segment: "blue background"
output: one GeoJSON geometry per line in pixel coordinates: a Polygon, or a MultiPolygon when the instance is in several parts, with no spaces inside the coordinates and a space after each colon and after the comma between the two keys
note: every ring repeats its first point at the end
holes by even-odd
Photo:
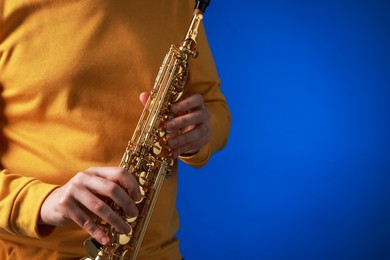
{"type": "Polygon", "coordinates": [[[223,85],[222,89],[229,103],[233,120],[228,146],[213,157],[209,164],[199,171],[181,164],[179,198],[178,202],[181,218],[181,247],[186,260],[211,259],[390,259],[390,36],[390,1],[286,1],[213,0],[205,15],[204,21],[223,85]]]}

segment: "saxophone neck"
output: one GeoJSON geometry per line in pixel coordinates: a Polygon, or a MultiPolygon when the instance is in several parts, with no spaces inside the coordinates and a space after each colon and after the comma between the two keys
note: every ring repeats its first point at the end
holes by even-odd
{"type": "Polygon", "coordinates": [[[192,42],[196,43],[196,39],[198,34],[199,27],[203,18],[203,14],[200,12],[198,12],[196,11],[200,9],[195,9],[193,17],[189,28],[185,37],[184,42],[192,41],[192,42]]]}
{"type": "Polygon", "coordinates": [[[182,50],[184,49],[190,51],[196,51],[191,49],[196,48],[194,47],[198,33],[200,24],[201,24],[203,18],[203,14],[208,6],[210,2],[210,0],[196,0],[195,2],[195,6],[193,16],[188,30],[180,49],[182,50]]]}

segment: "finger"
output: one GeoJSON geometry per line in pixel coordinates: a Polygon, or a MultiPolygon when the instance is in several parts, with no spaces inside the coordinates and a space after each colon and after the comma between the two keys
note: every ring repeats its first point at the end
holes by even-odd
{"type": "Polygon", "coordinates": [[[98,198],[92,193],[87,190],[84,190],[74,195],[75,199],[82,205],[94,214],[100,218],[104,220],[111,225],[117,230],[122,233],[126,233],[130,232],[130,228],[126,222],[114,211],[102,200],[98,198]]]}
{"type": "Polygon", "coordinates": [[[145,106],[150,95],[148,92],[142,92],[139,97],[139,99],[143,105],[144,106],[145,106]]]}
{"type": "Polygon", "coordinates": [[[193,95],[188,97],[172,105],[172,112],[176,114],[180,114],[184,112],[189,111],[193,109],[202,107],[204,105],[204,101],[203,97],[199,94],[195,94],[193,95]]]}
{"type": "Polygon", "coordinates": [[[198,140],[194,142],[190,143],[186,143],[185,145],[172,149],[172,156],[175,160],[179,155],[188,154],[193,154],[199,151],[203,146],[207,144],[206,138],[202,140],[198,140]]]}
{"type": "Polygon", "coordinates": [[[107,245],[109,241],[109,237],[104,231],[99,228],[96,224],[79,206],[75,201],[73,201],[69,203],[68,207],[69,211],[68,218],[72,220],[79,226],[87,232],[95,239],[100,243],[104,245],[107,245]]]}
{"type": "Polygon", "coordinates": [[[105,167],[103,168],[95,167],[87,170],[84,172],[101,177],[119,184],[126,189],[131,198],[135,201],[139,201],[142,197],[139,187],[138,183],[132,175],[125,169],[121,167],[105,167]]]}
{"type": "Polygon", "coordinates": [[[200,109],[193,111],[190,113],[176,117],[165,123],[166,130],[173,132],[174,132],[192,125],[197,125],[205,122],[209,120],[209,112],[205,109],[200,109]]]}
{"type": "MultiPolygon", "coordinates": [[[[95,193],[111,199],[124,210],[125,214],[130,217],[138,215],[138,209],[135,204],[134,200],[130,199],[129,194],[120,186],[116,183],[100,177],[98,176],[93,176],[88,183],[88,188],[95,193]]],[[[100,199],[102,198],[97,197],[100,199]]]]}
{"type": "Polygon", "coordinates": [[[197,151],[209,142],[210,136],[209,124],[202,124],[191,130],[181,135],[175,137],[168,140],[168,145],[173,149],[172,154],[174,155],[178,155],[182,153],[189,153],[197,151]]]}
{"type": "Polygon", "coordinates": [[[166,138],[171,139],[169,138],[173,138],[181,134],[182,134],[182,129],[178,129],[180,130],[173,132],[168,130],[166,136],[166,138]]]}

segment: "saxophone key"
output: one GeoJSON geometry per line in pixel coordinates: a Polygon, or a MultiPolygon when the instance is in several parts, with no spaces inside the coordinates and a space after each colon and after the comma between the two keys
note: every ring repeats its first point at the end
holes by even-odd
{"type": "Polygon", "coordinates": [[[181,98],[183,94],[183,92],[177,92],[173,97],[172,103],[173,102],[174,103],[181,99],[181,98]]]}
{"type": "Polygon", "coordinates": [[[162,147],[160,143],[158,142],[157,142],[155,143],[154,144],[152,149],[152,153],[155,155],[159,155],[161,153],[162,149],[162,147]]]}
{"type": "Polygon", "coordinates": [[[143,186],[146,184],[147,180],[147,173],[144,171],[142,171],[139,175],[139,179],[138,177],[139,183],[142,187],[143,186]]]}
{"type": "Polygon", "coordinates": [[[129,223],[133,223],[136,219],[137,221],[138,216],[134,216],[136,217],[130,217],[126,218],[126,221],[129,223]]]}
{"type": "Polygon", "coordinates": [[[115,236],[115,240],[118,244],[123,245],[125,245],[129,243],[132,237],[133,230],[131,226],[129,224],[130,228],[130,232],[126,234],[122,234],[116,233],[115,236]]]}
{"type": "Polygon", "coordinates": [[[166,133],[165,134],[165,130],[161,129],[159,129],[157,133],[160,138],[163,138],[164,137],[166,133]]]}
{"type": "Polygon", "coordinates": [[[121,255],[120,260],[126,260],[130,259],[130,254],[129,250],[124,250],[121,255]]]}
{"type": "Polygon", "coordinates": [[[141,203],[143,200],[145,196],[145,192],[143,187],[141,186],[139,186],[140,191],[141,195],[142,196],[140,200],[134,202],[137,204],[141,203]]]}

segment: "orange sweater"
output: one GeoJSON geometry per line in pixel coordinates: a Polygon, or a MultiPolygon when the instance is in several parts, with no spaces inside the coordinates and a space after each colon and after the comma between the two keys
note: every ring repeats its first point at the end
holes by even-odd
{"type": "MultiPolygon", "coordinates": [[[[172,44],[178,44],[185,35],[192,13],[194,1],[174,0],[170,1],[90,0],[0,0],[0,160],[0,259],[53,259],[78,258],[87,254],[81,243],[89,236],[74,224],[56,228],[52,233],[44,237],[37,232],[37,222],[41,204],[54,188],[67,182],[75,173],[93,166],[117,166],[134,129],[142,110],[138,97],[140,93],[151,89],[164,55],[172,44]]],[[[199,57],[190,63],[190,77],[185,95],[201,93],[211,114],[212,132],[211,142],[194,155],[181,159],[186,163],[199,168],[207,162],[211,154],[223,147],[227,139],[230,123],[230,116],[225,99],[219,88],[219,80],[203,29],[198,37],[199,57]]],[[[138,259],[181,259],[178,243],[174,236],[178,229],[179,223],[176,207],[177,173],[172,178],[165,182],[138,259]]]]}

